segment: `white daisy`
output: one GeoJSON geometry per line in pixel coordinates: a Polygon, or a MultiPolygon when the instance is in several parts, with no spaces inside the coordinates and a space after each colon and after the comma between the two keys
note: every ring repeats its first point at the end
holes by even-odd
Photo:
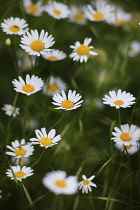
{"type": "Polygon", "coordinates": [[[132,19],[132,15],[129,13],[124,12],[122,9],[118,8],[113,14],[112,12],[112,16],[109,16],[111,17],[107,19],[107,21],[109,24],[113,24],[117,26],[119,26],[123,25],[127,22],[132,19]]]}
{"type": "Polygon", "coordinates": [[[129,45],[128,51],[128,55],[131,57],[133,57],[139,54],[140,52],[140,42],[136,41],[132,41],[129,45]]]}
{"type": "Polygon", "coordinates": [[[20,109],[13,106],[9,104],[4,104],[4,107],[1,109],[4,110],[6,115],[13,116],[14,117],[18,115],[19,115],[19,111],[20,109]]]}
{"type": "Polygon", "coordinates": [[[46,4],[46,12],[51,16],[56,19],[62,19],[67,18],[69,14],[69,10],[68,8],[65,4],[54,1],[50,2],[49,2],[47,6],[46,4]]]}
{"type": "Polygon", "coordinates": [[[47,52],[42,55],[44,59],[49,60],[54,62],[57,61],[65,59],[67,56],[65,52],[64,54],[64,52],[59,50],[53,49],[52,51],[48,52],[47,52]]]}
{"type": "Polygon", "coordinates": [[[81,106],[81,104],[83,101],[84,100],[78,101],[80,100],[82,96],[80,94],[76,94],[76,93],[75,89],[74,91],[69,90],[68,95],[68,97],[66,97],[66,95],[64,91],[62,89],[61,94],[62,92],[62,97],[61,95],[57,93],[58,94],[54,94],[53,99],[56,102],[51,102],[55,105],[59,107],[55,108],[56,109],[64,109],[66,112],[66,110],[70,110],[75,109],[81,106]]]}
{"type": "Polygon", "coordinates": [[[140,147],[140,143],[137,143],[137,145],[131,145],[127,146],[121,145],[117,143],[116,142],[115,147],[121,151],[123,151],[126,155],[127,153],[131,155],[137,152],[138,152],[138,151],[140,147]]]}
{"type": "Polygon", "coordinates": [[[40,54],[42,54],[46,52],[52,50],[47,48],[49,48],[56,42],[52,41],[55,39],[50,34],[48,37],[48,32],[46,32],[43,30],[41,30],[40,36],[37,30],[31,30],[31,33],[27,32],[25,36],[24,34],[22,38],[21,39],[21,43],[23,43],[19,45],[25,50],[25,51],[29,53],[29,55],[35,55],[40,56],[40,54]]]}
{"type": "Polygon", "coordinates": [[[77,177],[75,176],[70,176],[66,177],[66,172],[64,171],[57,170],[59,171],[54,171],[47,173],[45,177],[44,177],[42,181],[43,181],[44,186],[48,188],[48,189],[56,194],[56,195],[63,194],[69,195],[74,194],[76,193],[78,188],[78,184],[77,177]]]}
{"type": "Polygon", "coordinates": [[[108,4],[102,1],[97,1],[99,2],[96,2],[94,6],[95,6],[95,10],[91,5],[88,5],[86,10],[85,11],[86,17],[91,21],[102,21],[107,19],[111,17],[114,10],[114,6],[108,4]]]}
{"type": "Polygon", "coordinates": [[[97,53],[92,51],[91,49],[95,48],[93,46],[89,46],[89,45],[92,40],[91,38],[86,38],[85,37],[84,42],[82,45],[79,41],[75,42],[75,45],[72,45],[69,47],[73,49],[73,51],[69,56],[71,59],[72,57],[74,61],[79,61],[80,59],[81,64],[84,60],[86,63],[89,57],[89,55],[97,55],[97,53]]]}
{"type": "Polygon", "coordinates": [[[19,75],[18,79],[19,77],[19,81],[15,79],[12,82],[15,87],[14,90],[17,90],[15,91],[20,92],[29,96],[30,95],[40,90],[41,90],[41,87],[42,89],[44,83],[43,83],[42,79],[37,77],[38,76],[33,75],[30,77],[28,73],[26,76],[26,81],[23,80],[19,75]]]}
{"type": "Polygon", "coordinates": [[[125,108],[129,107],[135,103],[135,97],[133,97],[133,95],[129,93],[126,93],[126,91],[122,91],[120,88],[117,92],[117,93],[114,91],[109,91],[109,95],[111,96],[105,95],[106,96],[102,99],[104,100],[103,103],[111,106],[112,107],[116,107],[116,109],[119,109],[120,107],[125,108]]]}
{"type": "Polygon", "coordinates": [[[2,198],[2,194],[1,196],[2,190],[0,190],[0,199],[2,198]]]}
{"type": "Polygon", "coordinates": [[[45,147],[46,148],[51,147],[57,144],[59,143],[57,142],[61,140],[61,136],[59,135],[55,136],[56,132],[56,130],[55,129],[51,129],[47,135],[46,128],[41,128],[41,130],[36,129],[35,132],[37,138],[31,138],[30,141],[32,141],[32,144],[40,144],[41,147],[45,147]]]}
{"type": "Polygon", "coordinates": [[[14,165],[18,165],[19,164],[21,166],[28,165],[30,162],[30,158],[28,157],[22,157],[18,159],[18,158],[13,157],[12,156],[11,161],[14,165]]]}
{"type": "Polygon", "coordinates": [[[84,175],[82,175],[83,181],[82,180],[79,184],[79,190],[83,189],[82,190],[82,193],[88,193],[89,190],[91,192],[92,190],[91,186],[96,187],[97,187],[97,185],[90,181],[95,178],[95,175],[94,175],[89,178],[88,178],[84,175]]]}
{"type": "Polygon", "coordinates": [[[56,93],[60,93],[62,89],[63,90],[66,90],[66,86],[67,87],[65,83],[58,77],[54,77],[52,76],[45,82],[47,83],[44,83],[42,91],[44,92],[42,93],[48,95],[52,96],[56,93]]]}
{"type": "Polygon", "coordinates": [[[34,16],[41,16],[42,12],[46,9],[44,8],[46,7],[42,6],[42,0],[41,0],[36,3],[34,3],[30,0],[23,0],[24,10],[25,8],[26,13],[34,16]]]}
{"type": "Polygon", "coordinates": [[[82,25],[86,24],[87,19],[85,15],[85,8],[87,7],[83,6],[79,7],[75,6],[71,6],[70,9],[69,20],[72,22],[82,25]]]}
{"type": "Polygon", "coordinates": [[[22,139],[20,143],[18,140],[16,140],[10,144],[12,144],[12,146],[7,145],[7,148],[11,150],[13,152],[6,152],[7,155],[14,156],[16,158],[28,157],[32,155],[34,150],[34,147],[30,144],[32,143],[27,143],[26,144],[25,139],[22,139]]]}
{"type": "Polygon", "coordinates": [[[33,175],[33,169],[29,168],[31,167],[27,167],[25,166],[21,167],[18,165],[16,166],[10,166],[12,167],[12,171],[11,169],[7,169],[7,172],[6,173],[9,178],[10,176],[12,180],[16,178],[17,180],[22,181],[22,179],[24,179],[32,175],[33,175]],[[13,175],[14,172],[14,177],[13,175]]]}
{"type": "Polygon", "coordinates": [[[115,132],[112,132],[113,136],[116,136],[112,138],[111,139],[118,144],[127,146],[132,145],[137,145],[137,141],[139,140],[140,136],[139,128],[137,126],[133,125],[123,124],[125,125],[121,125],[121,129],[117,127],[114,127],[115,132]]]}
{"type": "Polygon", "coordinates": [[[21,35],[27,32],[28,30],[27,25],[28,27],[28,25],[24,19],[21,19],[17,17],[16,18],[10,17],[12,18],[4,19],[4,22],[1,23],[1,25],[3,32],[5,32],[7,34],[14,34],[21,35]]]}

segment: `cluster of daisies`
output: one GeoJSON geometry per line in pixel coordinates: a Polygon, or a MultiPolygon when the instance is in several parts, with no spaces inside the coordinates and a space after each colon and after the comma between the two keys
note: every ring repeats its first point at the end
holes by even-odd
{"type": "MultiPolygon", "coordinates": [[[[115,142],[116,149],[117,148],[127,154],[133,154],[139,150],[140,145],[139,141],[140,137],[140,129],[138,126],[131,124],[132,125],[126,124],[125,124],[118,127],[114,127],[115,132],[111,132],[114,137],[110,138],[115,142]]],[[[110,107],[114,107],[117,109],[131,107],[135,102],[135,98],[132,94],[128,93],[125,92],[127,91],[123,91],[119,89],[117,92],[113,91],[109,91],[109,97],[107,94],[103,99],[103,103],[112,106],[110,107]]]]}

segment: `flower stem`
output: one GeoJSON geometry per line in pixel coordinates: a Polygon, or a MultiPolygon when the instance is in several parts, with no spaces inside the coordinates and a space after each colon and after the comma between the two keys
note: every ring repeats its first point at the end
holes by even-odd
{"type": "Polygon", "coordinates": [[[42,152],[36,162],[34,163],[30,166],[31,168],[37,164],[40,160],[42,157],[44,153],[46,148],[44,148],[42,152]]]}
{"type": "Polygon", "coordinates": [[[118,118],[120,129],[121,127],[121,118],[120,107],[118,110],[118,118]]]}

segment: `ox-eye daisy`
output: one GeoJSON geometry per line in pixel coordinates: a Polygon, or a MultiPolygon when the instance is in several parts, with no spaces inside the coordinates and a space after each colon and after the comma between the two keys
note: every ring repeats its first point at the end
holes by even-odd
{"type": "Polygon", "coordinates": [[[69,56],[71,59],[72,57],[74,61],[79,61],[80,59],[81,64],[84,60],[86,63],[89,57],[89,55],[97,55],[97,53],[92,51],[91,49],[95,48],[93,46],[89,46],[89,45],[92,40],[91,38],[86,38],[85,37],[84,42],[82,45],[79,41],[75,42],[75,45],[72,45],[69,47],[73,49],[73,51],[69,56]]]}
{"type": "Polygon", "coordinates": [[[68,194],[66,195],[74,194],[76,193],[78,188],[78,184],[77,177],[75,176],[70,176],[66,177],[66,173],[67,172],[63,171],[57,170],[59,171],[54,171],[47,173],[45,177],[44,177],[42,181],[43,181],[44,186],[48,188],[49,190],[53,192],[57,195],[62,194],[68,194]]]}
{"type": "Polygon", "coordinates": [[[23,0],[24,10],[25,8],[26,13],[34,16],[40,16],[44,10],[45,8],[46,7],[42,6],[42,0],[41,0],[36,3],[34,3],[30,0],[23,0]]]}
{"type": "Polygon", "coordinates": [[[64,91],[62,89],[61,93],[62,91],[62,97],[61,95],[57,93],[58,94],[54,94],[53,99],[56,102],[51,102],[55,105],[59,107],[55,108],[56,109],[64,109],[66,112],[66,110],[70,110],[75,109],[81,106],[81,104],[83,101],[84,100],[78,101],[80,100],[82,96],[80,94],[76,94],[76,92],[74,89],[73,93],[70,89],[68,93],[68,98],[66,95],[64,91]]]}
{"type": "Polygon", "coordinates": [[[37,77],[38,76],[33,75],[30,77],[27,73],[26,77],[26,81],[23,80],[19,75],[18,79],[19,77],[19,81],[15,79],[12,82],[15,87],[14,90],[17,90],[15,91],[20,92],[29,96],[30,95],[40,90],[41,90],[41,87],[42,89],[44,83],[43,83],[42,79],[37,77]]]}
{"type": "Polygon", "coordinates": [[[138,142],[137,145],[130,145],[128,146],[120,145],[117,143],[116,142],[115,147],[126,154],[127,154],[127,153],[131,155],[135,153],[139,150],[140,146],[140,145],[138,142]]]}
{"type": "Polygon", "coordinates": [[[7,145],[7,148],[11,150],[13,152],[6,152],[7,155],[14,156],[16,158],[28,157],[33,154],[34,148],[35,147],[31,146],[31,143],[27,143],[26,145],[25,140],[26,139],[22,139],[20,143],[18,140],[16,140],[10,144],[12,144],[12,146],[7,145]]]}
{"type": "Polygon", "coordinates": [[[68,8],[65,4],[54,1],[50,2],[49,2],[47,6],[46,4],[46,12],[51,16],[56,19],[62,19],[67,18],[69,14],[69,10],[68,8]]]}
{"type": "Polygon", "coordinates": [[[42,55],[44,59],[49,60],[55,62],[53,61],[57,61],[62,60],[66,58],[66,53],[64,53],[64,52],[59,50],[53,49],[52,51],[48,52],[47,52],[42,55]]]}
{"type": "Polygon", "coordinates": [[[110,5],[105,3],[106,2],[100,1],[98,2],[96,2],[95,5],[95,9],[90,5],[88,5],[86,11],[85,9],[85,13],[87,17],[90,21],[100,21],[105,20],[111,17],[109,16],[112,16],[112,12],[114,11],[114,7],[110,5]]]}
{"type": "Polygon", "coordinates": [[[27,52],[31,55],[35,55],[40,56],[40,54],[42,54],[46,52],[52,50],[47,48],[50,48],[54,43],[54,39],[51,34],[48,37],[48,32],[46,32],[43,30],[41,30],[40,36],[37,30],[31,30],[30,34],[28,31],[26,35],[23,35],[22,39],[21,37],[21,42],[20,46],[27,52]]]}
{"type": "Polygon", "coordinates": [[[27,32],[28,30],[27,25],[28,27],[28,25],[24,19],[21,19],[17,17],[16,18],[10,17],[12,18],[4,19],[4,22],[1,23],[2,30],[7,34],[14,34],[21,35],[27,32]]]}
{"type": "Polygon", "coordinates": [[[117,92],[117,93],[114,91],[109,91],[109,95],[111,96],[105,95],[106,96],[102,99],[104,100],[103,103],[111,106],[112,107],[116,107],[116,109],[119,109],[120,107],[125,108],[129,107],[135,103],[135,97],[133,97],[133,95],[129,93],[126,93],[126,91],[123,91],[119,89],[117,92]]]}
{"type": "Polygon", "coordinates": [[[44,83],[42,91],[44,92],[42,93],[48,95],[52,96],[56,93],[60,93],[62,89],[63,90],[66,90],[66,85],[59,77],[55,77],[51,76],[49,80],[46,81],[46,83],[44,83]]]}
{"type": "Polygon", "coordinates": [[[115,132],[112,132],[112,135],[115,137],[111,138],[111,139],[118,144],[127,146],[132,145],[137,145],[137,141],[138,141],[140,137],[140,133],[139,128],[135,125],[130,125],[130,126],[127,124],[123,124],[125,125],[121,125],[121,128],[115,127],[114,128],[115,132]]]}
{"type": "Polygon", "coordinates": [[[70,9],[69,19],[70,21],[78,24],[83,25],[86,23],[87,19],[84,12],[85,10],[85,6],[79,7],[75,6],[71,6],[70,9]]]}
{"type": "Polygon", "coordinates": [[[32,141],[32,144],[40,144],[41,147],[45,147],[46,148],[51,147],[57,144],[59,143],[57,142],[61,140],[61,139],[60,135],[55,136],[56,132],[56,130],[55,129],[51,129],[47,135],[46,128],[41,128],[41,130],[36,129],[35,132],[37,138],[31,138],[30,141],[32,141]]]}
{"type": "Polygon", "coordinates": [[[140,52],[140,42],[136,41],[132,41],[129,45],[128,51],[128,55],[131,57],[133,57],[139,54],[140,52]]]}
{"type": "Polygon", "coordinates": [[[13,106],[9,104],[4,104],[4,107],[1,109],[5,111],[6,115],[7,115],[15,117],[17,115],[19,115],[19,111],[20,109],[13,106]]]}
{"type": "Polygon", "coordinates": [[[89,190],[91,193],[92,189],[91,186],[96,187],[97,187],[96,184],[95,184],[92,182],[90,181],[95,178],[95,175],[94,175],[89,178],[88,178],[84,175],[82,175],[83,181],[82,180],[79,184],[79,190],[83,189],[82,190],[82,193],[88,193],[89,190]]]}
{"type": "Polygon", "coordinates": [[[15,179],[15,178],[20,181],[22,181],[22,179],[24,179],[28,177],[29,176],[33,175],[33,169],[29,168],[31,167],[27,167],[25,166],[21,167],[18,165],[16,166],[10,166],[12,167],[12,171],[11,169],[7,169],[7,172],[6,173],[8,177],[11,177],[11,179],[15,179]],[[14,176],[13,174],[14,172],[14,176]]]}

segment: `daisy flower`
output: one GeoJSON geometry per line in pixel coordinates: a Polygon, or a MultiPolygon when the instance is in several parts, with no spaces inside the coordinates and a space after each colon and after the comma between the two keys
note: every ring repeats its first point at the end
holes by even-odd
{"type": "Polygon", "coordinates": [[[28,165],[30,162],[30,158],[28,157],[21,157],[20,159],[16,158],[16,160],[14,156],[13,158],[12,156],[11,161],[14,165],[16,165],[20,164],[20,166],[28,165]]]}
{"type": "Polygon", "coordinates": [[[66,90],[66,85],[59,77],[55,77],[51,76],[49,79],[49,80],[46,81],[46,83],[44,83],[43,90],[42,88],[43,94],[44,94],[52,96],[56,93],[60,93],[61,90],[66,90]]]}
{"type": "Polygon", "coordinates": [[[12,180],[16,178],[17,180],[22,181],[22,179],[24,179],[32,175],[33,175],[33,169],[29,168],[31,167],[27,167],[25,166],[21,167],[18,165],[16,166],[10,166],[12,167],[12,171],[11,169],[7,169],[6,175],[9,177],[11,177],[12,180]],[[13,175],[14,172],[14,177],[13,175]]]}
{"type": "Polygon", "coordinates": [[[129,107],[135,103],[135,97],[133,97],[133,95],[129,93],[126,93],[126,91],[122,91],[120,88],[117,92],[117,93],[114,91],[109,91],[109,95],[111,96],[105,95],[106,96],[102,99],[104,100],[103,103],[111,106],[112,107],[116,107],[116,109],[119,109],[120,107],[125,108],[129,107]]]}
{"type": "Polygon", "coordinates": [[[37,77],[38,76],[33,75],[30,77],[28,73],[26,76],[26,83],[19,75],[18,79],[19,77],[19,81],[15,79],[12,82],[15,87],[14,90],[17,90],[15,91],[20,92],[29,96],[30,95],[40,90],[41,90],[41,87],[42,89],[44,83],[43,83],[42,79],[37,77]]]}
{"type": "Polygon", "coordinates": [[[128,54],[128,56],[133,57],[139,54],[140,52],[140,42],[136,41],[132,41],[129,45],[128,54]]]}
{"type": "Polygon", "coordinates": [[[57,142],[61,140],[61,136],[59,135],[55,136],[56,132],[56,130],[55,129],[51,129],[47,135],[46,128],[41,128],[41,130],[36,129],[35,132],[37,138],[31,138],[30,141],[32,141],[32,144],[40,144],[41,147],[45,147],[46,148],[51,147],[57,144],[59,143],[57,142]]]}
{"type": "Polygon", "coordinates": [[[30,0],[26,1],[28,0],[23,0],[23,5],[26,12],[28,14],[35,16],[41,16],[41,15],[45,8],[46,7],[42,6],[42,1],[38,1],[36,4],[34,3],[30,0]]]}
{"type": "Polygon", "coordinates": [[[21,48],[23,48],[27,53],[28,51],[29,55],[35,55],[40,56],[40,54],[42,54],[46,52],[51,50],[52,49],[47,49],[52,46],[55,42],[53,41],[54,39],[51,34],[48,37],[48,32],[46,32],[43,30],[41,30],[40,36],[37,30],[31,30],[31,33],[27,32],[25,36],[24,34],[22,38],[21,39],[21,43],[23,44],[20,44],[21,48]]]}
{"type": "Polygon", "coordinates": [[[9,152],[6,152],[7,155],[14,156],[16,158],[28,157],[33,154],[34,148],[31,144],[32,143],[27,143],[26,144],[25,139],[22,139],[20,143],[18,140],[16,140],[10,144],[13,146],[11,146],[7,145],[7,148],[12,151],[9,152]]]}
{"type": "Polygon", "coordinates": [[[66,112],[66,110],[70,110],[75,109],[81,106],[81,104],[83,101],[84,100],[78,101],[80,100],[82,96],[80,94],[76,94],[76,93],[75,89],[74,91],[69,90],[68,95],[68,97],[66,97],[66,95],[64,91],[62,89],[61,94],[62,92],[62,97],[61,95],[57,93],[58,94],[54,94],[53,99],[56,102],[51,102],[55,105],[59,107],[55,108],[56,109],[64,109],[66,112]]]}
{"type": "Polygon", "coordinates": [[[48,189],[56,194],[56,195],[63,194],[69,195],[74,194],[76,193],[78,188],[78,184],[77,177],[75,176],[70,176],[66,177],[66,172],[64,171],[57,170],[59,171],[54,171],[47,173],[45,177],[44,177],[42,181],[43,181],[44,186],[48,188],[48,189]]]}
{"type": "Polygon", "coordinates": [[[72,22],[82,25],[86,24],[87,19],[85,15],[85,11],[84,13],[85,9],[85,6],[79,7],[75,6],[71,6],[70,9],[69,20],[72,22]]]}
{"type": "Polygon", "coordinates": [[[48,52],[47,52],[42,55],[44,59],[51,61],[54,61],[52,62],[62,60],[66,58],[67,56],[65,52],[64,54],[64,52],[59,50],[53,49],[52,51],[48,52]]]}
{"type": "Polygon", "coordinates": [[[138,141],[140,137],[140,133],[139,128],[135,125],[133,125],[133,124],[129,126],[128,124],[123,124],[125,125],[121,125],[121,128],[115,127],[114,128],[115,132],[112,132],[112,135],[115,137],[111,138],[114,142],[115,142],[120,145],[128,146],[133,145],[137,145],[137,142],[135,141],[138,141]]]}
{"type": "Polygon", "coordinates": [[[56,19],[62,19],[67,18],[69,14],[69,10],[67,6],[65,4],[54,1],[51,2],[50,1],[46,7],[46,10],[45,11],[51,16],[56,19]]]}
{"type": "Polygon", "coordinates": [[[91,38],[86,38],[85,37],[84,42],[82,45],[79,41],[75,42],[75,45],[72,45],[69,47],[73,49],[73,52],[68,56],[71,58],[73,58],[73,61],[79,61],[80,59],[81,64],[84,60],[86,63],[89,57],[89,55],[97,55],[97,53],[92,51],[91,49],[95,48],[93,46],[89,46],[89,45],[92,40],[91,38]]]}
{"type": "Polygon", "coordinates": [[[96,187],[97,187],[97,185],[90,181],[95,178],[95,175],[94,175],[89,178],[88,178],[84,175],[82,175],[83,181],[82,180],[79,184],[79,190],[83,189],[82,190],[82,193],[88,193],[89,190],[91,192],[92,190],[91,186],[96,187]]]}
{"type": "Polygon", "coordinates": [[[13,106],[9,104],[4,104],[4,107],[1,109],[4,110],[6,115],[13,116],[14,117],[18,115],[19,115],[19,111],[20,109],[13,106]]]}
{"type": "Polygon", "coordinates": [[[105,20],[109,18],[110,18],[110,15],[111,17],[114,10],[114,7],[112,5],[106,4],[106,3],[102,1],[97,1],[99,2],[96,2],[94,6],[95,6],[95,10],[91,5],[88,5],[86,10],[85,11],[86,17],[91,21],[97,21],[97,22],[105,20]]]}
{"type": "Polygon", "coordinates": [[[127,154],[127,153],[131,155],[137,152],[138,152],[139,148],[140,148],[140,144],[138,142],[138,145],[131,145],[127,146],[121,145],[117,143],[116,142],[115,147],[126,154],[127,154]]]}
{"type": "Polygon", "coordinates": [[[27,32],[28,30],[27,25],[28,27],[28,25],[24,19],[21,19],[17,17],[16,18],[10,17],[12,18],[4,19],[4,20],[1,24],[1,25],[3,32],[5,32],[7,34],[14,34],[21,35],[27,32]]]}

